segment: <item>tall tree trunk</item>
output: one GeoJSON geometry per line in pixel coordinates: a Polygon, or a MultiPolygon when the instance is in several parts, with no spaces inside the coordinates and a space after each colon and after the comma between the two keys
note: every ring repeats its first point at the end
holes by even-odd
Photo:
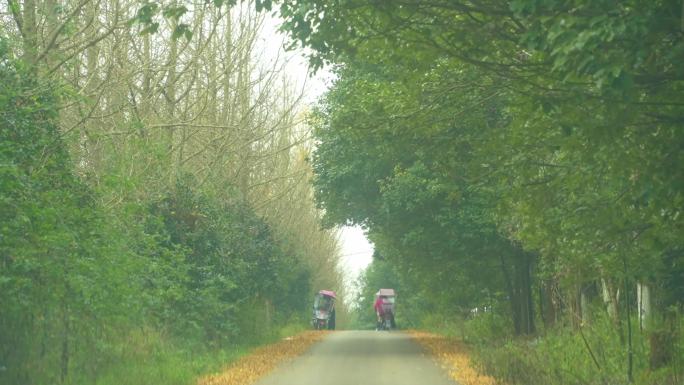
{"type": "MultiPolygon", "coordinates": [[[[143,41],[142,63],[143,69],[143,77],[142,81],[140,118],[142,120],[150,117],[151,111],[151,105],[153,96],[152,89],[152,68],[151,45],[151,38],[150,34],[147,34],[142,37],[143,41]]],[[[141,135],[145,135],[145,131],[141,131],[141,135]]]]}
{"type": "Polygon", "coordinates": [[[240,127],[239,126],[240,144],[239,154],[240,160],[238,178],[238,188],[244,198],[248,199],[249,191],[250,177],[254,160],[252,159],[253,153],[252,149],[253,143],[253,134],[252,136],[253,125],[252,112],[250,108],[251,91],[249,85],[251,72],[251,52],[250,47],[243,47],[240,55],[237,84],[239,96],[238,102],[240,127]]]}
{"type": "Polygon", "coordinates": [[[584,287],[580,287],[580,304],[581,322],[582,326],[590,324],[590,314],[587,295],[584,287]]]}
{"type": "MultiPolygon", "coordinates": [[[[163,119],[170,124],[163,128],[167,131],[162,134],[169,152],[169,160],[168,169],[169,185],[173,186],[178,176],[177,164],[173,162],[174,156],[174,150],[176,150],[175,133],[177,127],[176,117],[177,97],[176,93],[177,81],[178,45],[178,39],[171,37],[169,39],[169,50],[167,62],[167,76],[165,89],[166,113],[163,119]]],[[[177,21],[172,19],[171,26],[171,32],[173,32],[177,26],[177,21]]]]}
{"type": "Polygon", "coordinates": [[[509,303],[511,307],[511,314],[515,333],[519,335],[521,331],[520,321],[517,315],[517,308],[518,310],[517,301],[518,296],[517,296],[514,288],[513,281],[509,267],[503,255],[500,255],[500,264],[502,271],[505,280],[508,293],[509,303]]]}
{"type": "MultiPolygon", "coordinates": [[[[177,78],[178,44],[178,40],[174,38],[170,38],[169,45],[169,51],[167,64],[166,95],[166,112],[168,121],[174,124],[174,119],[176,114],[177,94],[176,96],[177,78]]],[[[173,133],[173,124],[168,128],[167,135],[168,135],[169,143],[172,143],[173,133]]],[[[173,21],[171,29],[175,29],[177,23],[173,21]]]]}
{"type": "Polygon", "coordinates": [[[608,314],[611,319],[615,324],[619,323],[618,313],[618,309],[619,289],[614,288],[611,281],[607,278],[602,278],[601,280],[602,298],[608,314]]]}
{"type": "Polygon", "coordinates": [[[568,316],[570,324],[574,330],[577,330],[590,322],[590,313],[588,307],[588,301],[585,284],[577,283],[572,286],[572,290],[568,292],[567,302],[570,304],[568,316]]]}
{"type": "Polygon", "coordinates": [[[534,322],[534,307],[531,272],[532,266],[533,256],[520,249],[513,252],[513,265],[509,266],[502,255],[500,258],[501,266],[507,285],[509,296],[515,333],[519,335],[529,334],[533,334],[536,330],[534,322]]]}
{"type": "MultiPolygon", "coordinates": [[[[37,66],[38,44],[38,28],[36,16],[36,0],[25,0],[23,6],[20,29],[23,35],[23,57],[24,61],[35,68],[37,66]]],[[[19,21],[15,15],[15,20],[19,25],[19,21]]]]}
{"type": "MultiPolygon", "coordinates": [[[[58,9],[60,5],[57,0],[45,0],[44,7],[46,13],[45,22],[48,29],[47,32],[47,37],[58,33],[57,28],[59,28],[58,9]]],[[[44,68],[49,69],[53,67],[56,63],[56,47],[52,46],[49,47],[45,46],[41,48],[47,51],[43,54],[41,53],[44,68]]],[[[44,42],[44,45],[50,43],[44,42]]]]}
{"type": "Polygon", "coordinates": [[[233,74],[234,64],[234,56],[232,30],[232,15],[229,9],[225,18],[225,51],[223,81],[223,102],[221,114],[221,123],[233,128],[234,118],[233,109],[234,101],[231,95],[233,91],[231,82],[233,74]]]}
{"type": "MultiPolygon", "coordinates": [[[[92,109],[97,108],[98,99],[95,95],[100,84],[100,80],[98,72],[98,63],[100,51],[98,45],[93,44],[86,49],[86,82],[84,86],[84,92],[87,98],[84,110],[79,103],[79,118],[84,119],[80,125],[79,140],[79,155],[78,164],[83,172],[92,167],[93,157],[91,153],[92,147],[91,133],[88,131],[89,115],[92,115],[92,109]]],[[[95,35],[96,29],[98,6],[98,2],[92,2],[86,6],[84,24],[88,26],[86,29],[88,35],[95,35]]]]}
{"type": "Polygon", "coordinates": [[[639,316],[639,322],[640,330],[649,329],[649,323],[651,316],[651,307],[650,290],[648,286],[638,281],[637,286],[637,308],[639,316]]]}
{"type": "Polygon", "coordinates": [[[540,314],[545,328],[550,329],[554,327],[558,319],[559,309],[559,302],[557,299],[557,285],[556,280],[552,278],[553,279],[547,279],[540,283],[540,314]]]}
{"type": "Polygon", "coordinates": [[[523,320],[524,334],[532,334],[536,332],[536,329],[534,321],[534,308],[532,282],[533,255],[523,252],[519,261],[520,286],[521,302],[522,305],[520,310],[523,320]]]}

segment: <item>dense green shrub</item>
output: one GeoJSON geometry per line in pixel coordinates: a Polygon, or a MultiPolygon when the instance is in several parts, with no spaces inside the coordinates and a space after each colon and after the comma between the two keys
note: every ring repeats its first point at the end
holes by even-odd
{"type": "MultiPolygon", "coordinates": [[[[523,339],[509,339],[499,343],[481,341],[475,346],[476,358],[482,369],[508,385],[535,385],[556,384],[579,385],[613,385],[628,383],[628,350],[627,343],[610,320],[605,317],[596,320],[579,330],[557,328],[535,338],[523,339]]],[[[649,347],[648,340],[649,332],[640,330],[634,326],[632,346],[635,384],[656,385],[677,384],[677,365],[654,371],[649,368],[649,347]]],[[[676,345],[681,347],[681,336],[676,345]]],[[[638,324],[634,318],[633,326],[638,324]]]]}
{"type": "Polygon", "coordinates": [[[38,82],[36,76],[18,62],[11,59],[11,53],[0,44],[0,117],[0,293],[0,367],[0,382],[19,383],[45,383],[66,381],[72,368],[86,365],[81,369],[86,372],[98,363],[89,359],[106,346],[106,337],[115,333],[122,320],[134,318],[138,311],[134,297],[135,286],[128,285],[128,279],[137,267],[135,259],[120,248],[121,244],[111,232],[105,217],[98,207],[94,194],[76,175],[55,123],[57,99],[49,82],[38,82]]]}
{"type": "Polygon", "coordinates": [[[463,321],[461,335],[465,342],[476,344],[490,343],[494,341],[501,341],[508,338],[513,332],[509,319],[503,316],[499,312],[493,311],[488,311],[472,315],[470,319],[463,321]]]}
{"type": "Polygon", "coordinates": [[[91,188],[69,154],[57,125],[60,88],[25,67],[0,40],[0,236],[0,384],[110,384],[187,383],[203,371],[214,369],[249,346],[276,338],[284,328],[297,331],[308,301],[310,273],[301,256],[286,254],[267,223],[241,198],[218,198],[199,188],[191,175],[180,176],[171,189],[136,200],[124,195],[117,211],[102,204],[102,196],[116,196],[122,180],[113,175],[102,184],[91,188]]]}

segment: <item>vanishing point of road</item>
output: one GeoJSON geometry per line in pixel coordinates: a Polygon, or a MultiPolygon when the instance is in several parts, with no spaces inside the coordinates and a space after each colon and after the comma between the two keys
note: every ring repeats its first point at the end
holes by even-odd
{"type": "Polygon", "coordinates": [[[425,354],[420,346],[411,340],[409,335],[399,332],[361,331],[337,331],[328,335],[303,355],[280,366],[255,385],[454,385],[443,370],[425,354]]]}

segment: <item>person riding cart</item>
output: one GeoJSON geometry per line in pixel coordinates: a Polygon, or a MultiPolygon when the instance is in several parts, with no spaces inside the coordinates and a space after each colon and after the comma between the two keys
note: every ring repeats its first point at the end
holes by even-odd
{"type": "Polygon", "coordinates": [[[387,330],[396,328],[395,317],[394,319],[395,311],[394,307],[395,299],[395,293],[393,289],[380,289],[376,294],[376,299],[374,305],[374,309],[377,316],[377,323],[376,330],[387,330]]]}

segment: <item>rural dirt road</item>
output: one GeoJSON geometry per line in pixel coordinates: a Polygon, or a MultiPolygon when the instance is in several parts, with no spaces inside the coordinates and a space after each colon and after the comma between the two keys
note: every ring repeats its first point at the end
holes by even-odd
{"type": "Polygon", "coordinates": [[[281,365],[268,375],[256,383],[256,385],[455,385],[453,381],[449,379],[444,371],[437,366],[408,335],[400,332],[352,331],[337,331],[327,336],[300,357],[281,365]]]}

